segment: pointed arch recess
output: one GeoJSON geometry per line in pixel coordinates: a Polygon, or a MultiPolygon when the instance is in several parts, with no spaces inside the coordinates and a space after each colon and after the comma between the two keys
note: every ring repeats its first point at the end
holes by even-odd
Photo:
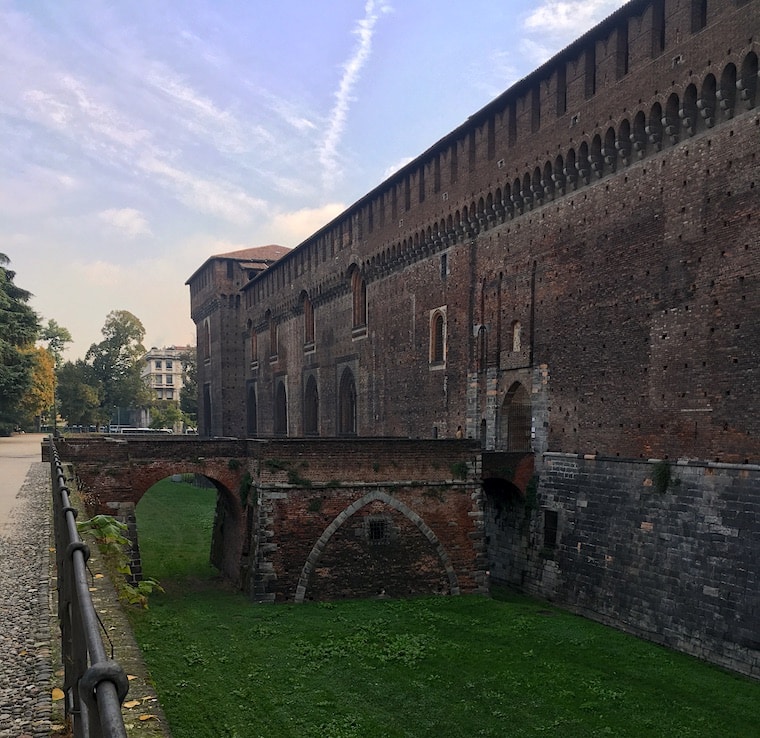
{"type": "Polygon", "coordinates": [[[296,590],[295,603],[302,603],[305,597],[310,576],[319,560],[326,545],[339,528],[351,517],[362,508],[375,501],[383,502],[408,518],[434,547],[448,576],[451,595],[456,595],[460,593],[457,577],[448,554],[436,535],[418,514],[404,503],[385,492],[376,490],[368,493],[341,511],[324,531],[313,547],[303,567],[296,590]]]}

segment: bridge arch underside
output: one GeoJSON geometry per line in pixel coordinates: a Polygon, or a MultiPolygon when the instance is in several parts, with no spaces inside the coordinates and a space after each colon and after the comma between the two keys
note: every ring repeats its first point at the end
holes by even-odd
{"type": "MultiPolygon", "coordinates": [[[[114,515],[133,526],[133,562],[139,563],[139,531],[134,510],[142,498],[156,483],[168,478],[177,478],[215,487],[216,493],[216,506],[210,552],[210,562],[226,578],[236,584],[240,583],[240,564],[245,534],[245,518],[242,513],[238,490],[240,483],[235,476],[238,472],[230,470],[228,459],[218,463],[206,463],[200,471],[197,463],[180,460],[163,460],[147,462],[117,463],[92,465],[85,462],[76,462],[76,467],[89,512],[114,515]]],[[[178,492],[176,505],[181,505],[181,492],[178,492]]]]}
{"type": "Polygon", "coordinates": [[[383,492],[374,492],[366,495],[342,511],[324,531],[312,549],[302,570],[295,596],[295,602],[331,600],[349,598],[391,597],[397,598],[431,594],[459,594],[457,577],[447,551],[432,530],[417,513],[401,501],[383,492]]]}
{"type": "Polygon", "coordinates": [[[529,543],[531,515],[531,503],[524,492],[511,481],[496,476],[483,479],[485,544],[488,564],[489,579],[492,583],[503,584],[520,588],[524,584],[527,573],[527,563],[526,554],[529,543]]]}

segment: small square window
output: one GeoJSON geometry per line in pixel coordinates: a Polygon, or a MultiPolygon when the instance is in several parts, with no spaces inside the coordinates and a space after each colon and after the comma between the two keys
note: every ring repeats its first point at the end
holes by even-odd
{"type": "Polygon", "coordinates": [[[370,516],[365,519],[365,533],[367,541],[371,544],[381,544],[390,543],[392,536],[392,522],[388,516],[370,516]]]}

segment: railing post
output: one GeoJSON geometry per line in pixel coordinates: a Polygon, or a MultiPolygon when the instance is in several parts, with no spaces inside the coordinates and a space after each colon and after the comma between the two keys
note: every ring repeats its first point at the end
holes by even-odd
{"type": "Polygon", "coordinates": [[[89,592],[86,563],[89,557],[89,549],[79,536],[76,524],[76,510],[71,506],[62,466],[52,437],[49,437],[58,591],[58,613],[61,630],[66,715],[71,719],[75,738],[127,738],[121,711],[121,705],[128,691],[128,681],[123,669],[117,662],[107,658],[100,631],[100,624],[89,592]]]}

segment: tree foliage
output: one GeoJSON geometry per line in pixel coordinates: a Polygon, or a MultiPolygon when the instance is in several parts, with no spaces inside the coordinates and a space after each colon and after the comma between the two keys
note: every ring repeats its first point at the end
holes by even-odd
{"type": "Polygon", "coordinates": [[[58,385],[57,392],[61,415],[67,420],[70,425],[83,425],[88,426],[92,424],[107,423],[109,418],[109,414],[103,415],[101,408],[101,390],[91,367],[83,359],[75,362],[65,362],[58,371],[58,385]]]}
{"type": "Polygon", "coordinates": [[[150,427],[155,429],[166,428],[173,429],[182,423],[184,419],[183,413],[176,402],[169,400],[156,400],[150,409],[150,427]]]}
{"type": "Polygon", "coordinates": [[[101,342],[91,345],[85,358],[92,368],[93,375],[100,389],[100,408],[109,414],[114,407],[137,407],[147,405],[150,401],[150,392],[141,378],[139,360],[145,352],[143,344],[145,330],[141,321],[130,312],[123,310],[116,310],[109,313],[101,332],[104,338],[101,342]]]}
{"type": "Polygon", "coordinates": [[[25,425],[29,425],[31,421],[47,412],[53,404],[54,399],[55,373],[54,358],[45,348],[37,346],[24,349],[25,352],[31,354],[33,359],[32,378],[30,387],[21,398],[20,409],[24,416],[25,425]]]}
{"type": "Polygon", "coordinates": [[[7,431],[8,427],[16,423],[20,400],[32,384],[34,364],[34,356],[28,349],[33,345],[39,330],[39,318],[27,303],[31,297],[31,293],[19,287],[14,283],[15,273],[8,268],[9,260],[6,255],[0,253],[0,427],[7,431]]]}
{"type": "Polygon", "coordinates": [[[62,355],[67,343],[71,343],[73,339],[70,333],[65,327],[61,326],[53,319],[49,319],[46,325],[41,328],[40,335],[40,340],[47,343],[47,350],[53,358],[56,369],[60,368],[62,361],[62,355]]]}
{"type": "Polygon", "coordinates": [[[190,422],[194,424],[197,424],[198,402],[197,368],[195,351],[190,351],[182,354],[181,358],[183,371],[183,383],[180,392],[180,408],[190,422]]]}

